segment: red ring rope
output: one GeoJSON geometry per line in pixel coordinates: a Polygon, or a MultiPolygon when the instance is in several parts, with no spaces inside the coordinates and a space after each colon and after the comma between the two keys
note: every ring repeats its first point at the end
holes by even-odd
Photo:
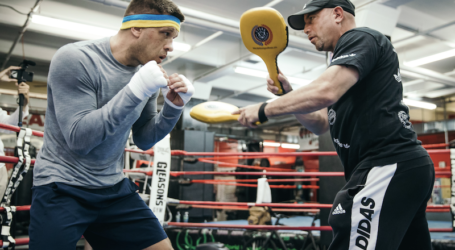
{"type": "MultiPolygon", "coordinates": [[[[243,202],[228,202],[206,201],[185,201],[181,200],[173,204],[194,205],[203,205],[226,206],[236,206],[241,207],[262,206],[266,206],[274,208],[304,208],[325,209],[330,209],[332,206],[332,204],[307,203],[305,204],[281,203],[257,203],[251,202],[253,203],[243,202]]],[[[436,211],[440,210],[439,212],[450,212],[450,205],[428,205],[426,210],[436,211]]],[[[31,206],[27,205],[25,206],[16,206],[16,211],[29,211],[31,206]]],[[[0,212],[4,212],[4,208],[0,207],[0,212]]]]}
{"type": "MultiPolygon", "coordinates": [[[[181,227],[208,228],[225,228],[238,229],[261,230],[291,230],[314,231],[332,231],[332,228],[329,226],[320,226],[316,227],[316,226],[307,227],[285,226],[263,225],[238,225],[222,224],[200,223],[190,223],[174,222],[170,222],[166,224],[169,226],[181,227]]],[[[453,228],[430,228],[429,231],[432,232],[453,232],[453,228]]]]}
{"type": "MultiPolygon", "coordinates": [[[[192,183],[203,183],[208,181],[211,182],[221,182],[219,183],[226,182],[256,182],[257,184],[258,179],[218,179],[210,180],[203,179],[199,180],[191,180],[192,183]]],[[[294,179],[268,179],[267,182],[304,182],[315,181],[319,181],[319,178],[304,178],[296,179],[298,178],[294,179]]]]}
{"type": "MultiPolygon", "coordinates": [[[[0,123],[0,129],[3,129],[12,131],[16,132],[20,132],[20,128],[19,127],[6,124],[0,123]]],[[[44,137],[44,132],[36,131],[32,130],[32,135],[40,137],[44,137]]]]}
{"type": "MultiPolygon", "coordinates": [[[[306,156],[337,156],[337,152],[293,152],[275,153],[253,152],[189,152],[181,150],[172,150],[171,153],[172,156],[232,156],[236,156],[261,157],[282,156],[287,157],[287,156],[291,157],[306,156]]],[[[427,150],[428,153],[433,154],[442,154],[449,153],[451,149],[440,149],[438,150],[427,150]]],[[[153,155],[154,154],[153,150],[144,151],[132,149],[125,149],[125,151],[130,152],[153,155]]]]}
{"type": "MultiPolygon", "coordinates": [[[[170,222],[166,225],[173,227],[178,227],[211,228],[245,229],[254,230],[290,230],[313,231],[332,231],[331,226],[323,226],[315,227],[317,226],[307,227],[281,226],[265,225],[237,225],[221,224],[199,223],[186,223],[170,222]]],[[[453,232],[453,228],[429,228],[429,232],[453,232]]],[[[29,244],[30,240],[29,238],[19,238],[15,240],[17,246],[21,245],[25,245],[29,244]]],[[[0,245],[4,244],[0,239],[0,245]]]]}
{"type": "Polygon", "coordinates": [[[283,172],[283,170],[287,171],[288,172],[294,172],[297,170],[289,169],[278,168],[268,167],[253,166],[247,165],[237,164],[224,162],[218,161],[208,160],[204,158],[198,158],[199,162],[209,163],[214,164],[218,164],[219,166],[217,167],[224,167],[228,166],[233,167],[237,167],[249,169],[265,170],[270,171],[279,171],[283,172]]]}
{"type": "MultiPolygon", "coordinates": [[[[181,155],[204,156],[264,156],[264,153],[261,152],[257,153],[249,152],[245,153],[223,152],[188,152],[181,150],[173,150],[172,155],[181,155]]],[[[336,152],[296,152],[294,153],[267,153],[267,157],[272,156],[325,156],[337,155],[336,152]]],[[[20,128],[16,126],[8,125],[9,124],[0,123],[0,129],[11,130],[9,131],[19,132],[20,128]]],[[[442,143],[444,144],[434,144],[422,145],[425,149],[432,148],[446,147],[450,145],[448,144],[442,143]]],[[[151,155],[153,154],[153,150],[144,151],[128,149],[125,149],[125,151],[132,152],[149,154],[151,155]]],[[[447,148],[442,150],[428,150],[429,153],[437,154],[442,153],[447,153],[447,148]]],[[[32,134],[36,136],[44,137],[44,132],[32,130],[32,134]]]]}

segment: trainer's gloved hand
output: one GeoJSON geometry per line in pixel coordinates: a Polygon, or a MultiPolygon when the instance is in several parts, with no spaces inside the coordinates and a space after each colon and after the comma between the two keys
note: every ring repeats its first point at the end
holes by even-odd
{"type": "MultiPolygon", "coordinates": [[[[292,92],[292,87],[289,82],[287,78],[288,77],[285,77],[283,73],[279,70],[278,79],[282,84],[284,92],[288,94],[291,90],[292,92]]],[[[274,81],[269,77],[271,76],[267,76],[267,90],[272,93],[276,95],[277,94],[279,89],[274,85],[274,81]]]]}
{"type": "Polygon", "coordinates": [[[162,93],[165,98],[165,102],[171,106],[177,109],[182,109],[185,104],[189,101],[194,93],[194,88],[191,82],[183,75],[179,75],[175,73],[169,77],[169,86],[163,87],[161,89],[162,93]]]}
{"type": "Polygon", "coordinates": [[[142,67],[141,67],[137,73],[133,76],[128,85],[134,94],[136,96],[143,101],[146,98],[148,98],[158,91],[162,87],[164,87],[168,85],[167,75],[163,68],[154,61],[150,61],[142,67]]]}

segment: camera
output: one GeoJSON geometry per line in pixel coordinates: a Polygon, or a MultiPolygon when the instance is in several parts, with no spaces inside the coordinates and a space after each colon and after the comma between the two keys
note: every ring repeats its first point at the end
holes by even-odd
{"type": "Polygon", "coordinates": [[[33,80],[34,73],[32,72],[28,72],[26,71],[29,65],[30,66],[36,66],[36,63],[32,61],[27,60],[23,60],[20,64],[21,69],[17,70],[12,70],[10,76],[10,78],[15,79],[17,79],[18,83],[27,82],[32,82],[33,80]]]}
{"type": "Polygon", "coordinates": [[[18,79],[20,78],[19,73],[20,75],[20,70],[12,70],[10,76],[11,79],[17,79],[19,83],[20,82],[32,82],[33,80],[34,72],[22,72],[22,79],[18,79]]]}

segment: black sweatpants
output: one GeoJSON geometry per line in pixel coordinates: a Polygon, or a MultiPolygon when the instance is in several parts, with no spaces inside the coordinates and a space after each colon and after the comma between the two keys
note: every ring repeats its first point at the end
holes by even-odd
{"type": "Polygon", "coordinates": [[[435,177],[433,164],[429,156],[393,164],[366,169],[357,169],[346,184],[335,198],[328,222],[332,226],[334,238],[330,246],[329,250],[424,250],[431,250],[431,240],[425,213],[428,201],[432,192],[435,177]]]}

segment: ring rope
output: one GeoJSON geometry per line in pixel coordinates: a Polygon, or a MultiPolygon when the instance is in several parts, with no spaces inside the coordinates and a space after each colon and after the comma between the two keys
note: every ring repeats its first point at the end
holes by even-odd
{"type": "MultiPolygon", "coordinates": [[[[283,153],[268,153],[265,157],[265,153],[261,152],[233,153],[235,152],[188,152],[181,150],[174,150],[171,155],[178,156],[214,156],[219,158],[213,159],[206,158],[204,161],[220,160],[222,158],[234,157],[241,159],[240,157],[247,158],[254,158],[277,156],[336,156],[336,152],[305,152],[283,153]]],[[[289,173],[284,172],[280,173],[239,172],[205,172],[197,171],[187,172],[183,171],[171,173],[174,176],[201,174],[220,175],[230,175],[281,176],[294,176],[306,177],[329,176],[344,176],[344,173],[340,172],[328,172],[320,173],[316,172],[304,173],[289,173]]],[[[455,191],[453,193],[450,206],[428,206],[428,210],[435,211],[435,212],[451,210],[454,215],[453,229],[429,229],[433,232],[452,232],[455,228],[455,191]]],[[[27,159],[27,156],[19,154],[19,157],[4,157],[0,158],[0,161],[14,163],[21,166],[24,164],[24,157],[27,165],[33,164],[34,160],[27,159]]],[[[431,154],[443,154],[451,152],[452,170],[455,170],[455,162],[454,149],[442,149],[440,150],[426,150],[431,154]]],[[[436,177],[447,177],[452,178],[452,184],[455,180],[450,171],[436,171],[436,177]]],[[[0,123],[0,128],[21,132],[20,128],[0,123]]],[[[428,149],[433,148],[447,147],[449,144],[434,144],[432,145],[424,145],[423,147],[428,149]]],[[[136,150],[130,150],[126,149],[125,151],[153,155],[153,150],[142,151],[136,150]]],[[[43,137],[44,133],[42,132],[29,130],[31,131],[30,135],[40,136],[43,137]]],[[[29,239],[16,239],[16,245],[23,243],[27,244],[29,239]]],[[[17,211],[22,210],[29,210],[31,206],[22,206],[17,208],[17,211]]],[[[19,176],[23,178],[23,173],[28,172],[24,169],[19,176]]],[[[8,208],[0,208],[0,211],[8,211],[8,208]]],[[[0,245],[4,245],[6,243],[2,240],[0,245]]],[[[209,225],[200,222],[206,227],[209,225]]],[[[218,164],[224,164],[226,163],[220,162],[218,164]]],[[[28,144],[31,142],[28,138],[28,144]]],[[[186,223],[184,224],[188,225],[191,223],[186,223]]],[[[294,204],[297,205],[304,205],[302,204],[294,204]]],[[[265,170],[271,170],[270,168],[265,170]]],[[[233,225],[227,225],[231,227],[233,225]]]]}
{"type": "MultiPolygon", "coordinates": [[[[210,180],[204,179],[198,180],[200,179],[196,180],[191,180],[192,183],[203,183],[208,181],[211,182],[235,182],[239,183],[240,182],[256,182],[259,180],[257,179],[237,179],[233,180],[229,179],[218,179],[210,180]]],[[[268,179],[267,182],[302,182],[319,181],[319,178],[298,178],[294,179],[268,179]]]]}

